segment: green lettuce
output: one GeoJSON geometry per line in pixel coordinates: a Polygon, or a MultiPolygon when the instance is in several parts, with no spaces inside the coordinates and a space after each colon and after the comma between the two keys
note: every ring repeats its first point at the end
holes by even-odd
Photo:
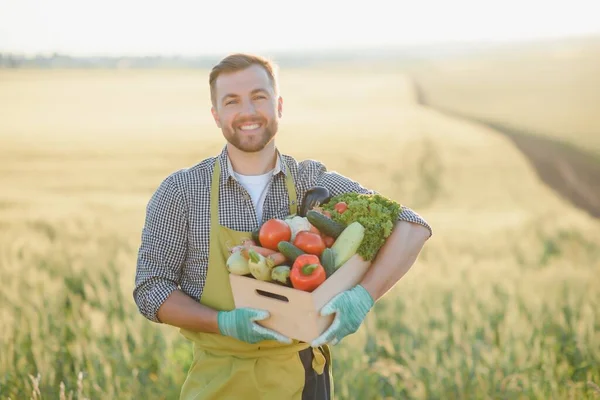
{"type": "Polygon", "coordinates": [[[390,235],[397,221],[402,205],[380,194],[368,194],[346,193],[331,198],[330,201],[320,207],[330,212],[332,219],[347,226],[353,222],[358,221],[365,229],[365,236],[357,252],[364,260],[369,261],[373,260],[382,246],[390,235]],[[335,205],[339,202],[345,202],[348,207],[346,211],[341,214],[335,210],[335,205]]]}

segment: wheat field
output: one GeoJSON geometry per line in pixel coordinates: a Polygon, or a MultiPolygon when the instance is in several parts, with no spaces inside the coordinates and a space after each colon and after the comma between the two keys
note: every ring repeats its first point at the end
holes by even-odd
{"type": "MultiPolygon", "coordinates": [[[[359,331],[332,348],[336,399],[599,399],[600,395],[600,223],[573,207],[540,182],[525,158],[503,137],[479,125],[450,117],[417,105],[412,83],[399,72],[372,73],[368,68],[331,67],[285,70],[281,73],[284,113],[277,142],[280,150],[299,159],[314,158],[419,212],[433,226],[434,233],[412,270],[374,308],[359,331]]],[[[176,399],[191,359],[191,348],[174,327],[152,324],[139,314],[132,297],[137,252],[147,201],[160,182],[172,171],[189,166],[219,152],[224,143],[209,114],[208,71],[32,71],[0,71],[0,363],[0,399],[176,399]]]]}

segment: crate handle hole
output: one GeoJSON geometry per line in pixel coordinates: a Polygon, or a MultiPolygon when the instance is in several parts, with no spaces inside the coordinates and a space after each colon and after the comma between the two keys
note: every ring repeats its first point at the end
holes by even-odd
{"type": "Polygon", "coordinates": [[[289,302],[289,299],[287,297],[280,295],[268,292],[258,289],[256,289],[256,293],[263,296],[275,299],[286,302],[289,302]]]}

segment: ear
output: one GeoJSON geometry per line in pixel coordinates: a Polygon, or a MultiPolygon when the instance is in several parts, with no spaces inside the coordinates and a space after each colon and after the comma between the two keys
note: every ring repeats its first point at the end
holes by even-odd
{"type": "Polygon", "coordinates": [[[278,117],[280,118],[282,117],[283,103],[283,99],[280,95],[278,98],[278,103],[277,107],[278,113],[278,117]]]}
{"type": "Polygon", "coordinates": [[[211,113],[213,117],[218,128],[221,128],[221,123],[217,112],[214,106],[212,107],[211,108],[211,113]]]}

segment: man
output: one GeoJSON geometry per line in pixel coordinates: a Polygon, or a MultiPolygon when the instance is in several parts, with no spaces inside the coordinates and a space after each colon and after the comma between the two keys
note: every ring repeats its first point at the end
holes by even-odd
{"type": "Polygon", "coordinates": [[[312,160],[298,162],[292,157],[279,153],[274,142],[282,112],[283,102],[278,90],[276,66],[262,57],[245,54],[234,54],[223,59],[210,73],[211,112],[227,143],[219,155],[204,160],[192,167],[174,172],[163,181],[149,202],[138,259],[134,297],[141,313],[151,321],[179,327],[182,334],[194,343],[194,359],[181,392],[181,399],[329,399],[332,395],[330,346],[357,330],[373,305],[409,270],[431,233],[429,225],[410,209],[404,207],[398,218],[397,226],[360,284],[336,297],[322,309],[322,313],[336,313],[334,323],[323,335],[310,344],[296,341],[258,325],[255,321],[268,318],[266,310],[235,309],[225,263],[229,254],[227,249],[269,219],[284,217],[295,212],[307,190],[314,185],[326,186],[333,195],[349,192],[373,193],[354,181],[337,173],[327,171],[322,163],[312,160]]]}

